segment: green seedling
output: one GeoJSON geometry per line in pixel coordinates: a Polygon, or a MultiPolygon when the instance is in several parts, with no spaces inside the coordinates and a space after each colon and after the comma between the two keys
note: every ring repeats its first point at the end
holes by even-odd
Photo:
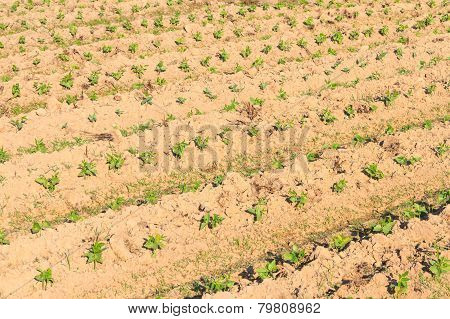
{"type": "Polygon", "coordinates": [[[445,204],[450,202],[450,189],[445,189],[447,190],[440,190],[437,195],[437,201],[439,205],[445,204]]]}
{"type": "Polygon", "coordinates": [[[122,206],[126,203],[126,201],[124,197],[119,196],[119,197],[116,198],[109,203],[108,202],[107,207],[115,211],[116,211],[120,210],[122,206]]]}
{"type": "Polygon", "coordinates": [[[217,95],[215,95],[209,90],[211,89],[205,88],[203,91],[203,92],[205,95],[206,96],[211,100],[213,100],[217,98],[217,95]]]}
{"type": "Polygon", "coordinates": [[[291,45],[288,41],[282,40],[280,40],[277,46],[277,48],[281,51],[286,52],[290,50],[291,49],[291,45]]]}
{"type": "Polygon", "coordinates": [[[136,43],[131,43],[129,46],[128,51],[133,54],[137,52],[138,46],[138,44],[136,43]]]}
{"type": "Polygon", "coordinates": [[[365,136],[365,137],[358,134],[355,134],[355,135],[352,140],[352,143],[355,145],[362,145],[366,144],[372,140],[373,139],[368,136],[365,136]]]}
{"type": "Polygon", "coordinates": [[[279,93],[277,97],[277,99],[282,100],[286,100],[288,97],[287,92],[282,89],[281,90],[280,88],[279,93]]]}
{"type": "Polygon", "coordinates": [[[164,247],[165,243],[165,236],[158,234],[154,235],[156,236],[150,236],[146,239],[144,245],[142,246],[146,249],[151,250],[153,255],[155,255],[157,251],[157,250],[161,250],[164,247]]]}
{"type": "Polygon", "coordinates": [[[109,74],[108,75],[112,77],[115,81],[119,81],[122,77],[125,71],[121,69],[115,72],[113,72],[109,74]]]}
{"type": "Polygon", "coordinates": [[[229,53],[224,50],[226,49],[222,49],[217,55],[219,59],[223,62],[226,62],[229,58],[229,53]]]}
{"type": "Polygon", "coordinates": [[[140,79],[142,78],[147,68],[147,66],[145,65],[133,65],[131,68],[132,72],[140,79]]]}
{"type": "Polygon", "coordinates": [[[421,160],[421,158],[419,157],[413,156],[409,158],[408,158],[404,156],[398,156],[394,158],[394,161],[398,164],[402,166],[407,166],[412,165],[421,160]]]}
{"type": "Polygon", "coordinates": [[[60,181],[59,175],[57,172],[50,177],[48,178],[42,175],[35,180],[35,182],[42,186],[47,190],[50,192],[53,192],[60,181]]]}
{"type": "Polygon", "coordinates": [[[425,129],[430,130],[433,128],[433,122],[430,120],[425,120],[423,123],[422,127],[425,129]]]}
{"type": "Polygon", "coordinates": [[[352,105],[348,105],[344,110],[344,114],[345,114],[347,118],[351,118],[355,117],[355,113],[356,113],[352,105]]]}
{"type": "Polygon", "coordinates": [[[228,275],[221,275],[223,276],[209,278],[205,277],[201,277],[200,281],[194,282],[193,290],[198,292],[211,294],[219,292],[226,291],[230,290],[235,284],[235,282],[231,280],[228,275]]]}
{"type": "Polygon", "coordinates": [[[160,195],[157,191],[153,191],[149,190],[151,191],[147,191],[144,198],[146,203],[154,205],[155,204],[159,201],[160,195]]]}
{"type": "Polygon", "coordinates": [[[95,241],[85,254],[84,257],[88,258],[87,259],[87,263],[93,263],[94,265],[94,269],[96,269],[96,265],[97,263],[102,264],[103,262],[103,251],[106,250],[106,244],[102,242],[96,241],[95,241]]]}
{"type": "Polygon", "coordinates": [[[204,150],[208,145],[209,138],[208,137],[204,138],[200,136],[196,136],[194,140],[194,143],[197,148],[201,150],[204,150]]]}
{"type": "Polygon", "coordinates": [[[234,83],[235,84],[231,84],[231,85],[227,87],[229,88],[231,92],[235,93],[239,93],[240,92],[244,89],[243,87],[239,87],[238,85],[234,83]]]}
{"type": "Polygon", "coordinates": [[[285,166],[282,160],[282,159],[275,158],[272,163],[273,170],[274,169],[283,169],[285,166]]]}
{"type": "Polygon", "coordinates": [[[418,203],[414,203],[412,206],[404,211],[403,214],[406,219],[418,218],[422,218],[424,216],[428,214],[427,208],[425,206],[418,203]]]}
{"type": "Polygon", "coordinates": [[[330,247],[337,250],[337,251],[341,251],[345,249],[348,244],[352,241],[352,237],[351,236],[347,236],[340,234],[339,234],[332,238],[331,244],[330,242],[330,247]]]}
{"type": "Polygon", "coordinates": [[[303,25],[304,25],[309,29],[313,29],[314,27],[314,21],[313,17],[309,17],[303,21],[303,25]]]}
{"type": "Polygon", "coordinates": [[[6,162],[10,159],[10,156],[6,150],[2,147],[1,149],[0,147],[0,164],[2,164],[6,162]]]}
{"type": "Polygon", "coordinates": [[[19,131],[22,130],[23,127],[27,120],[27,117],[23,116],[22,117],[17,119],[13,120],[10,121],[10,124],[14,126],[18,132],[19,131]]]}
{"type": "Polygon", "coordinates": [[[208,67],[210,66],[210,62],[212,58],[211,56],[208,56],[204,58],[200,61],[200,65],[204,67],[208,67]]]}
{"type": "Polygon", "coordinates": [[[314,152],[310,152],[306,154],[306,157],[308,162],[312,162],[316,161],[320,158],[320,154],[314,152]]]}
{"type": "Polygon", "coordinates": [[[256,126],[251,126],[247,131],[247,132],[250,137],[254,137],[259,135],[260,131],[256,126]]]}
{"type": "Polygon", "coordinates": [[[395,224],[395,221],[392,221],[392,220],[391,216],[387,216],[379,221],[373,226],[372,230],[375,232],[381,232],[385,235],[387,235],[391,233],[393,228],[395,224]]]}
{"type": "Polygon", "coordinates": [[[142,98],[141,105],[152,105],[153,103],[153,97],[149,95],[147,95],[142,98]]]}
{"type": "Polygon", "coordinates": [[[264,104],[264,100],[260,98],[255,97],[257,98],[255,98],[251,97],[250,99],[250,103],[253,105],[258,106],[262,106],[264,104]]]}
{"type": "Polygon", "coordinates": [[[408,271],[405,272],[399,275],[397,282],[394,285],[394,290],[396,297],[397,297],[406,293],[408,289],[408,283],[410,280],[408,271]]]}
{"type": "Polygon", "coordinates": [[[325,34],[321,33],[319,35],[315,36],[315,42],[318,46],[319,45],[325,42],[327,38],[325,34]]]}
{"type": "Polygon", "coordinates": [[[299,196],[295,190],[290,190],[288,193],[287,200],[289,203],[294,204],[295,207],[301,207],[305,205],[307,201],[307,194],[304,192],[302,192],[299,196]]]}
{"type": "Polygon", "coordinates": [[[80,169],[80,174],[79,172],[78,177],[92,176],[96,176],[97,172],[95,163],[91,162],[86,162],[88,161],[83,160],[81,164],[77,167],[80,169]]]}
{"type": "Polygon", "coordinates": [[[425,87],[424,92],[425,90],[425,93],[430,95],[434,93],[436,89],[436,84],[432,84],[429,86],[425,87]]]}
{"type": "Polygon", "coordinates": [[[344,38],[342,33],[338,31],[338,32],[333,33],[330,38],[332,42],[334,42],[338,44],[342,44],[344,38]]]}
{"type": "Polygon", "coordinates": [[[327,125],[333,123],[336,119],[336,118],[331,112],[329,109],[324,109],[319,115],[320,120],[326,124],[327,125]]]}
{"type": "Polygon", "coordinates": [[[213,32],[213,35],[215,39],[221,39],[223,36],[224,32],[221,28],[220,30],[217,30],[213,32]]]}
{"type": "Polygon", "coordinates": [[[112,51],[112,46],[106,45],[104,45],[103,47],[102,45],[101,52],[105,54],[113,52],[112,51]]]}
{"type": "Polygon", "coordinates": [[[444,141],[434,148],[434,150],[435,154],[439,157],[443,156],[446,152],[447,153],[450,148],[444,141]]]}
{"type": "Polygon", "coordinates": [[[272,46],[270,45],[265,45],[261,51],[261,53],[267,54],[272,50],[272,46]]]}
{"type": "Polygon", "coordinates": [[[184,59],[180,64],[178,68],[184,72],[189,72],[191,69],[186,59],[184,59]]]}
{"type": "Polygon", "coordinates": [[[188,142],[182,141],[183,142],[176,143],[172,148],[172,152],[175,157],[179,159],[181,158],[185,150],[189,144],[188,142]]]}
{"type": "Polygon", "coordinates": [[[371,163],[373,164],[370,164],[363,169],[364,174],[373,179],[378,180],[382,179],[384,177],[384,173],[379,169],[375,163],[371,163]]]}
{"type": "Polygon", "coordinates": [[[302,262],[306,255],[305,250],[303,249],[298,249],[300,248],[296,245],[293,245],[291,251],[286,253],[282,255],[283,260],[292,264],[296,265],[302,262]]]}
{"type": "Polygon", "coordinates": [[[337,182],[333,184],[332,188],[333,192],[340,193],[345,189],[347,185],[347,181],[344,179],[342,179],[337,182]]]}
{"type": "Polygon", "coordinates": [[[301,48],[306,48],[308,44],[307,40],[305,38],[301,38],[296,42],[297,46],[299,46],[301,48]]]}
{"type": "MultiPolygon", "coordinates": [[[[434,259],[430,261],[429,268],[434,277],[438,279],[444,274],[448,272],[450,272],[450,260],[444,256],[443,257],[438,249],[435,256],[435,259],[434,259]]],[[[1,239],[0,242],[1,244],[1,239]]]]}
{"type": "Polygon", "coordinates": [[[9,245],[10,243],[10,242],[7,238],[6,233],[2,230],[0,230],[0,245],[9,245]]]}
{"type": "Polygon", "coordinates": [[[52,284],[53,284],[54,280],[52,276],[52,270],[49,268],[45,270],[40,270],[38,269],[39,274],[33,278],[35,279],[35,280],[42,283],[42,287],[45,291],[46,290],[49,283],[52,284]]]}
{"type": "Polygon", "coordinates": [[[66,220],[67,222],[72,223],[76,223],[76,222],[81,220],[82,218],[78,212],[73,210],[67,215],[66,220]]]}
{"type": "Polygon", "coordinates": [[[212,184],[214,187],[218,187],[218,186],[222,185],[225,177],[224,175],[218,175],[214,177],[212,184]]]}
{"type": "Polygon", "coordinates": [[[379,98],[384,104],[386,106],[391,106],[394,102],[400,95],[400,92],[395,90],[393,91],[387,91],[384,97],[379,98]]]}
{"type": "Polygon", "coordinates": [[[25,149],[25,152],[28,153],[39,153],[37,152],[43,153],[47,153],[48,151],[48,149],[43,140],[44,139],[35,139],[34,144],[34,145],[27,149],[25,149]]]}
{"type": "Polygon", "coordinates": [[[179,189],[181,193],[194,192],[198,190],[201,185],[201,181],[193,181],[195,182],[187,183],[180,183],[178,186],[179,189]]]}
{"type": "Polygon", "coordinates": [[[123,165],[125,160],[123,156],[123,154],[117,153],[113,153],[111,154],[107,154],[106,159],[106,163],[108,164],[109,170],[114,170],[116,171],[120,169],[123,165]]]}
{"type": "Polygon", "coordinates": [[[259,201],[250,208],[246,210],[246,212],[254,216],[254,221],[256,222],[261,220],[263,215],[266,211],[267,210],[266,206],[266,202],[264,199],[260,199],[259,201]]]}
{"type": "Polygon", "coordinates": [[[243,49],[240,53],[240,54],[244,59],[249,57],[252,52],[251,48],[248,46],[246,46],[245,49],[243,49]]]}
{"type": "Polygon", "coordinates": [[[260,57],[259,57],[252,63],[252,67],[256,68],[258,71],[261,66],[262,68],[263,63],[264,65],[264,60],[260,57]]]}
{"type": "Polygon", "coordinates": [[[277,272],[278,272],[278,268],[276,264],[276,260],[272,260],[271,262],[266,263],[266,265],[262,268],[260,268],[256,269],[257,277],[258,277],[263,280],[269,278],[274,278],[277,272]]]}
{"type": "Polygon", "coordinates": [[[200,230],[201,230],[207,227],[207,228],[212,229],[216,227],[221,224],[224,219],[224,217],[223,217],[213,213],[212,217],[208,211],[202,218],[200,224],[200,230]]]}
{"type": "Polygon", "coordinates": [[[278,131],[285,131],[293,127],[293,121],[284,120],[286,121],[281,120],[277,120],[275,124],[274,123],[274,128],[278,131]]]}
{"type": "Polygon", "coordinates": [[[197,32],[193,34],[193,39],[198,42],[202,41],[203,37],[201,33],[199,32],[197,32]]]}
{"type": "Polygon", "coordinates": [[[38,95],[42,95],[50,93],[51,85],[46,83],[41,83],[35,82],[33,86],[38,94],[38,95]]]}
{"type": "Polygon", "coordinates": [[[235,111],[237,107],[239,104],[234,98],[230,103],[225,105],[223,109],[223,110],[228,112],[233,111],[235,111]]]}
{"type": "Polygon", "coordinates": [[[21,96],[21,94],[20,85],[17,83],[12,86],[12,96],[13,98],[17,98],[21,96]]]}
{"type": "Polygon", "coordinates": [[[384,26],[380,29],[378,30],[380,31],[378,31],[380,35],[384,36],[387,35],[387,34],[389,30],[388,26],[384,26]]]}
{"type": "Polygon", "coordinates": [[[63,88],[67,89],[71,89],[72,88],[74,83],[74,79],[71,73],[70,73],[66,75],[61,79],[60,84],[63,88]]]}
{"type": "Polygon", "coordinates": [[[31,232],[32,234],[36,234],[45,229],[51,227],[51,225],[48,221],[44,221],[40,223],[36,221],[32,223],[31,232]]]}
{"type": "Polygon", "coordinates": [[[385,130],[385,134],[389,135],[393,135],[395,131],[395,130],[391,123],[388,123],[387,128],[385,130]]]}
{"type": "Polygon", "coordinates": [[[176,103],[180,104],[184,104],[187,100],[187,99],[183,97],[179,97],[176,99],[176,103]]]}
{"type": "Polygon", "coordinates": [[[143,164],[154,164],[156,161],[156,153],[152,151],[145,151],[140,153],[139,152],[138,158],[142,163],[143,164]]]}
{"type": "Polygon", "coordinates": [[[264,90],[268,87],[268,83],[266,82],[261,82],[258,87],[259,87],[260,90],[264,90]]]}

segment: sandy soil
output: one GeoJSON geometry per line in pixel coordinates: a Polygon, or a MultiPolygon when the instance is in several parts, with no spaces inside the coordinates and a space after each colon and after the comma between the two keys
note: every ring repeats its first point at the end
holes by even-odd
{"type": "Polygon", "coordinates": [[[126,1],[112,4],[107,1],[67,0],[65,5],[4,1],[0,5],[0,269],[0,298],[124,298],[187,297],[228,298],[449,298],[450,292],[448,273],[438,277],[429,269],[437,254],[449,259],[448,165],[449,113],[448,4],[420,1],[400,2],[344,1],[340,4],[308,4],[248,1],[241,5],[231,2],[179,1],[126,1]],[[388,212],[392,213],[396,222],[390,234],[374,233],[371,224],[388,212]],[[279,257],[296,243],[307,252],[301,264],[291,265],[279,257]],[[339,233],[352,235],[352,241],[339,253],[328,244],[339,233]],[[100,263],[90,263],[86,255],[94,242],[105,243],[100,263]],[[279,270],[263,281],[254,271],[275,259],[279,270]],[[204,282],[229,277],[234,284],[217,291],[205,288],[204,282]],[[144,247],[149,236],[164,235],[164,245],[154,253],[144,247]],[[422,218],[406,218],[409,206],[420,201],[426,202],[422,218]],[[217,227],[200,227],[207,213],[224,217],[217,227]],[[408,288],[398,294],[398,276],[408,271],[408,288]],[[53,278],[44,289],[38,271],[51,269],[53,278]],[[297,205],[289,201],[293,191],[305,197],[307,202],[297,205]],[[124,160],[114,169],[106,159],[114,153],[124,160]],[[90,176],[80,176],[82,162],[94,165],[90,176]],[[58,182],[52,187],[36,180],[58,176],[58,182]],[[248,212],[251,207],[261,209],[261,221],[248,212]],[[354,233],[354,225],[364,225],[365,236],[354,233]],[[176,145],[186,141],[181,156],[176,155],[176,145]],[[366,169],[374,163],[379,171],[369,176],[366,169]],[[336,191],[336,184],[343,180],[343,191],[336,191]]]}

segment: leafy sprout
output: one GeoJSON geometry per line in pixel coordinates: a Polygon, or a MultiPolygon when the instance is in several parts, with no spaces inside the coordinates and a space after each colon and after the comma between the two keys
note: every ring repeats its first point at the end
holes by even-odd
{"type": "Polygon", "coordinates": [[[345,179],[341,179],[333,184],[332,188],[333,192],[340,193],[345,189],[347,185],[347,181],[345,179]]]}
{"type": "Polygon", "coordinates": [[[298,264],[305,258],[306,254],[304,249],[298,249],[300,248],[296,245],[293,245],[291,251],[288,252],[283,254],[282,256],[283,260],[293,264],[298,264]]]}
{"type": "Polygon", "coordinates": [[[380,232],[386,235],[390,234],[392,231],[393,226],[394,228],[395,223],[396,222],[392,220],[391,216],[387,216],[379,221],[373,226],[372,230],[375,232],[380,232]]]}
{"type": "Polygon", "coordinates": [[[340,234],[337,235],[332,238],[332,240],[330,246],[338,251],[340,251],[344,250],[347,245],[352,241],[352,237],[351,236],[347,236],[340,234]]]}
{"type": "Polygon", "coordinates": [[[10,242],[7,238],[7,236],[5,232],[3,231],[5,230],[0,230],[0,245],[9,245],[10,243],[10,242]]]}
{"type": "Polygon", "coordinates": [[[267,262],[265,266],[261,268],[256,269],[257,276],[261,279],[263,280],[269,278],[273,278],[278,271],[278,268],[276,264],[276,260],[272,260],[271,262],[267,262]]]}
{"type": "Polygon", "coordinates": [[[406,271],[398,276],[397,282],[394,284],[394,288],[395,294],[397,297],[401,295],[406,293],[408,289],[408,283],[410,280],[408,271],[406,271]]]}
{"type": "Polygon", "coordinates": [[[201,277],[200,281],[194,282],[193,290],[198,292],[205,293],[211,293],[209,294],[230,290],[235,284],[235,282],[231,280],[228,275],[222,275],[222,276],[207,278],[209,277],[201,277]]]}
{"type": "Polygon", "coordinates": [[[32,234],[36,234],[45,229],[51,227],[50,223],[48,221],[44,221],[40,223],[36,221],[32,223],[31,232],[32,234]]]}
{"type": "Polygon", "coordinates": [[[375,163],[371,163],[373,164],[370,164],[363,169],[363,172],[369,177],[373,179],[378,180],[382,179],[384,177],[384,173],[379,169],[375,163]]]}
{"type": "Polygon", "coordinates": [[[111,154],[107,154],[106,159],[106,163],[108,164],[109,170],[113,170],[117,171],[118,170],[123,166],[125,159],[123,156],[123,154],[117,153],[113,153],[111,154]]]}
{"type": "Polygon", "coordinates": [[[79,166],[80,172],[78,175],[78,177],[92,176],[96,176],[97,172],[95,163],[91,162],[86,162],[88,161],[83,160],[81,164],[79,166]]]}
{"type": "Polygon", "coordinates": [[[58,185],[60,181],[59,175],[57,172],[50,177],[41,176],[36,179],[35,182],[41,185],[47,190],[50,192],[52,192],[56,189],[56,185],[58,185]]]}
{"type": "Polygon", "coordinates": [[[444,274],[448,272],[450,272],[450,260],[441,254],[439,250],[438,250],[435,255],[435,259],[431,260],[429,264],[429,268],[434,277],[438,278],[438,279],[444,274]]]}
{"type": "Polygon", "coordinates": [[[259,201],[250,208],[246,210],[246,212],[254,216],[254,220],[255,222],[261,220],[263,215],[266,211],[267,210],[266,205],[266,200],[264,199],[260,199],[259,201]]]}
{"type": "Polygon", "coordinates": [[[74,223],[81,220],[82,218],[78,212],[74,210],[72,210],[67,216],[66,218],[67,222],[72,223],[74,223]]]}
{"type": "Polygon", "coordinates": [[[190,143],[184,142],[186,141],[182,141],[177,143],[172,147],[172,152],[175,157],[180,158],[181,158],[184,153],[185,150],[189,144],[190,143]]]}
{"type": "Polygon", "coordinates": [[[143,247],[146,249],[151,250],[153,255],[155,255],[157,250],[159,250],[163,248],[165,244],[165,236],[158,234],[157,234],[153,236],[150,235],[145,241],[143,247]]]}
{"type": "Polygon", "coordinates": [[[202,218],[200,224],[200,230],[204,229],[205,228],[213,229],[214,228],[221,224],[224,219],[225,218],[216,214],[211,215],[208,211],[202,218]]]}
{"type": "Polygon", "coordinates": [[[35,279],[35,280],[42,283],[42,287],[45,291],[47,289],[47,285],[50,283],[52,284],[54,281],[52,274],[52,271],[49,267],[48,269],[42,270],[38,269],[39,274],[33,278],[35,279]]]}
{"type": "Polygon", "coordinates": [[[103,262],[103,251],[106,250],[106,244],[102,242],[96,241],[95,241],[85,254],[84,257],[88,258],[87,259],[87,263],[93,263],[94,265],[94,269],[96,268],[96,264],[98,263],[102,264],[103,262]]]}
{"type": "Polygon", "coordinates": [[[289,203],[294,204],[295,208],[296,206],[297,208],[305,205],[307,201],[307,194],[304,192],[300,193],[302,194],[296,194],[298,193],[294,190],[290,190],[288,193],[287,200],[289,203]]]}

